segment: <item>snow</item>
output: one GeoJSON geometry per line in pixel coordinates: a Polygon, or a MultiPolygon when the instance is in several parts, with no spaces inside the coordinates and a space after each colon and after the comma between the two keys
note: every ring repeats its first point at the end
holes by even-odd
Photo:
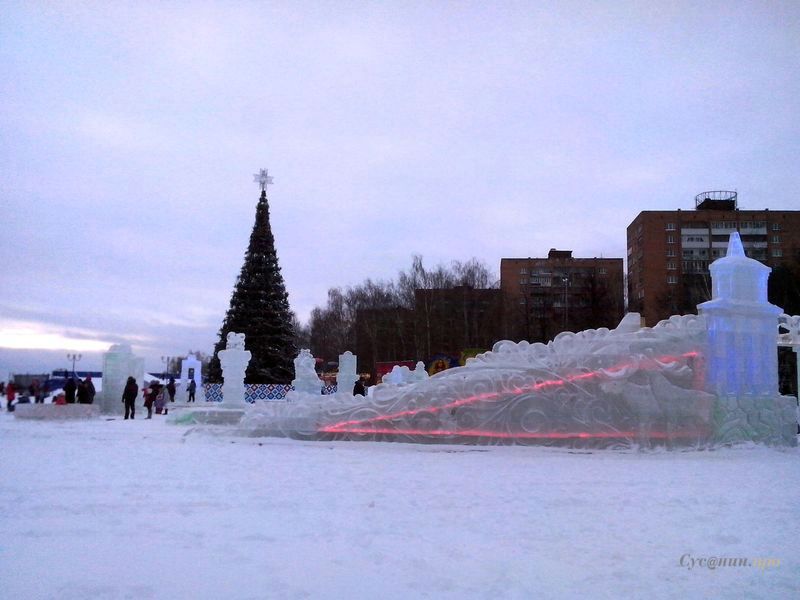
{"type": "Polygon", "coordinates": [[[171,426],[158,414],[151,420],[100,419],[81,422],[25,422],[0,414],[0,566],[0,598],[508,598],[621,597],[688,598],[717,597],[796,598],[800,577],[800,450],[749,446],[685,452],[585,452],[529,447],[420,445],[364,442],[300,442],[287,439],[234,437],[227,429],[171,426]],[[687,568],[680,565],[682,555],[694,557],[778,557],[781,566],[765,569],[750,567],[687,568]]]}

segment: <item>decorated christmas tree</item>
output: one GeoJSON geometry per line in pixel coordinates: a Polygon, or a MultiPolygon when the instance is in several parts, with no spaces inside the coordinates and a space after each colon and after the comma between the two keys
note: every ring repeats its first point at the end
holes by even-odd
{"type": "Polygon", "coordinates": [[[230,305],[219,333],[219,337],[209,368],[209,381],[222,382],[222,370],[216,353],[225,348],[228,332],[245,333],[246,347],[253,355],[246,372],[246,383],[288,383],[294,378],[293,359],[297,352],[293,342],[293,322],[284,282],[279,265],[269,218],[269,210],[266,189],[272,180],[264,169],[255,178],[261,185],[262,191],[256,210],[256,216],[244,262],[232,294],[230,305]]]}

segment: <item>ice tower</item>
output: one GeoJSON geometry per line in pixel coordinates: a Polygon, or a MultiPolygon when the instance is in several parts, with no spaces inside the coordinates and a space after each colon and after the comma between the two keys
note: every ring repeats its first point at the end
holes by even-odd
{"type": "Polygon", "coordinates": [[[755,260],[746,257],[738,232],[733,232],[730,237],[727,255],[710,265],[712,281],[712,300],[698,305],[698,312],[705,317],[708,335],[707,359],[707,387],[718,399],[718,436],[721,441],[737,441],[743,439],[779,443],[794,442],[794,407],[778,394],[778,375],[776,342],[778,317],[783,310],[767,302],[767,284],[770,268],[755,260]]]}
{"type": "Polygon", "coordinates": [[[708,332],[708,383],[711,391],[721,396],[747,394],[762,396],[770,396],[778,394],[776,337],[777,333],[777,318],[783,310],[769,303],[767,299],[767,281],[771,269],[757,261],[746,257],[738,232],[733,232],[730,237],[727,255],[710,265],[712,281],[712,300],[698,305],[699,312],[706,317],[708,332]]]}

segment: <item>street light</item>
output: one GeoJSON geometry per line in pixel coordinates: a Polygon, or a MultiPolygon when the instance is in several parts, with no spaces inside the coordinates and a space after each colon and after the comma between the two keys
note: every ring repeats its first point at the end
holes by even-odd
{"type": "Polygon", "coordinates": [[[173,357],[169,356],[161,356],[161,361],[165,364],[164,375],[166,375],[165,379],[168,379],[169,377],[170,364],[173,357]]]}
{"type": "Polygon", "coordinates": [[[72,361],[72,373],[73,377],[76,376],[75,367],[75,365],[76,361],[80,361],[83,355],[79,354],[71,354],[67,353],[67,359],[72,361]]]}

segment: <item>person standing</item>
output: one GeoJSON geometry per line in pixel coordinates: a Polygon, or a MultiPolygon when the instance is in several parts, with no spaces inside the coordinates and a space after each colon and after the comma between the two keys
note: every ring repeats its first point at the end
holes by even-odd
{"type": "Polygon", "coordinates": [[[156,380],[152,380],[149,387],[145,391],[145,399],[144,406],[147,408],[148,412],[146,419],[152,419],[153,406],[158,396],[161,386],[156,380]]]}
{"type": "Polygon", "coordinates": [[[88,389],[84,381],[80,380],[79,379],[77,387],[77,402],[81,404],[88,404],[88,389]]]}
{"type": "Polygon", "coordinates": [[[176,386],[174,377],[170,377],[169,382],[166,387],[166,391],[168,392],[169,396],[169,402],[174,402],[174,399],[176,391],[176,386]]]}
{"type": "Polygon", "coordinates": [[[93,383],[90,375],[87,375],[84,381],[84,385],[86,386],[87,392],[88,404],[92,404],[94,400],[96,393],[96,389],[93,383]]]}
{"type": "Polygon", "coordinates": [[[15,387],[13,382],[9,381],[5,389],[5,393],[7,400],[7,410],[11,413],[13,410],[13,403],[15,399],[16,393],[15,387]]]}
{"type": "Polygon", "coordinates": [[[187,389],[188,393],[188,402],[195,402],[196,384],[195,379],[190,379],[187,389]]]}
{"type": "Polygon", "coordinates": [[[36,385],[36,391],[34,399],[35,403],[44,403],[44,399],[46,395],[46,383],[41,383],[37,380],[33,380],[36,385]]]}
{"type": "Polygon", "coordinates": [[[138,393],[138,386],[133,376],[129,376],[126,383],[123,393],[122,400],[125,406],[125,414],[124,419],[128,419],[130,414],[130,419],[134,419],[135,411],[135,403],[138,393]]]}
{"type": "Polygon", "coordinates": [[[364,383],[364,379],[362,375],[356,382],[354,386],[353,395],[359,395],[364,396],[366,395],[366,391],[364,383]]]}
{"type": "Polygon", "coordinates": [[[69,377],[65,383],[64,388],[66,403],[69,404],[75,403],[76,395],[76,391],[77,387],[74,378],[69,377]]]}

